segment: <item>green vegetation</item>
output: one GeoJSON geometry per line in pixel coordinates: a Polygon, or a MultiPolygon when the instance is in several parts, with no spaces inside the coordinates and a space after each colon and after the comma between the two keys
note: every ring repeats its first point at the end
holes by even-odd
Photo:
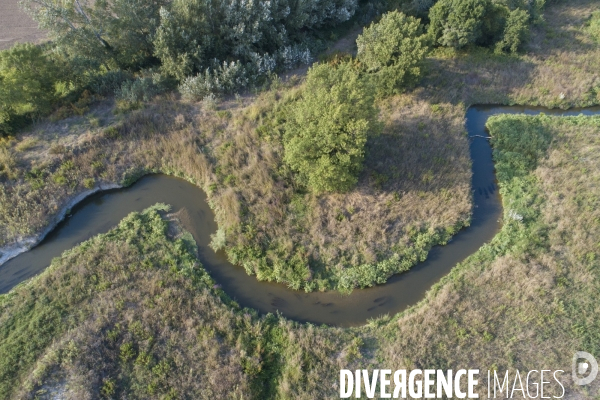
{"type": "Polygon", "coordinates": [[[434,5],[430,11],[430,21],[429,32],[436,44],[448,47],[461,48],[470,44],[485,44],[493,41],[495,35],[499,28],[497,15],[498,11],[496,5],[490,0],[479,1],[477,0],[440,0],[434,5]]]}
{"type": "Polygon", "coordinates": [[[347,192],[357,184],[359,172],[363,169],[364,147],[369,133],[376,133],[377,125],[377,112],[374,106],[373,91],[359,79],[358,73],[348,64],[343,64],[337,68],[332,68],[326,64],[313,66],[308,72],[301,100],[293,104],[290,120],[286,122],[285,128],[284,148],[285,152],[284,159],[290,168],[298,172],[300,180],[316,193],[329,192],[347,192]]]}
{"type": "Polygon", "coordinates": [[[421,31],[422,27],[419,20],[396,11],[392,11],[383,15],[380,21],[365,28],[362,34],[357,39],[358,59],[364,66],[369,73],[374,74],[375,85],[380,93],[384,95],[390,95],[403,90],[408,86],[415,84],[421,76],[423,63],[427,50],[424,36],[421,31]]]}
{"type": "Polygon", "coordinates": [[[32,44],[18,44],[8,50],[0,51],[0,137],[12,133],[28,119],[47,114],[58,97],[58,67],[46,58],[43,48],[32,44]]]}
{"type": "Polygon", "coordinates": [[[160,12],[160,23],[154,42],[155,54],[161,61],[161,67],[165,73],[174,76],[182,82],[187,76],[196,75],[195,84],[205,86],[207,92],[240,90],[258,77],[263,76],[277,69],[281,70],[295,66],[299,63],[309,63],[311,56],[309,38],[317,28],[330,27],[347,20],[356,12],[357,0],[336,0],[321,4],[305,1],[294,2],[285,0],[274,3],[254,2],[246,5],[202,0],[176,0],[160,12]]]}
{"type": "Polygon", "coordinates": [[[530,17],[526,10],[516,9],[509,13],[504,30],[502,39],[496,43],[496,51],[501,53],[505,51],[507,52],[516,53],[519,49],[522,43],[524,43],[529,32],[528,25],[530,17]]]}
{"type": "Polygon", "coordinates": [[[587,22],[586,24],[587,30],[590,34],[592,36],[596,39],[596,41],[600,42],[600,10],[593,12],[590,18],[587,22]]]}
{"type": "Polygon", "coordinates": [[[429,15],[430,20],[429,33],[436,44],[459,49],[469,45],[491,46],[496,43],[496,49],[500,51],[509,50],[513,53],[517,51],[529,29],[529,23],[532,11],[539,13],[545,1],[537,2],[495,2],[491,0],[439,0],[431,9],[429,15]]]}

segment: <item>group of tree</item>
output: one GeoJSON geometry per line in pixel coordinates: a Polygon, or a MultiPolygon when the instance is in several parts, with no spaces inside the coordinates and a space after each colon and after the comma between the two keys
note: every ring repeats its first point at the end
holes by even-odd
{"type": "Polygon", "coordinates": [[[90,68],[137,70],[159,64],[161,73],[182,82],[189,77],[196,77],[198,82],[185,86],[190,90],[218,91],[246,85],[260,76],[310,60],[311,37],[318,30],[344,22],[353,16],[357,8],[358,0],[130,0],[99,1],[95,0],[23,0],[23,5],[49,34],[57,51],[65,53],[71,60],[90,68]]]}
{"type": "Polygon", "coordinates": [[[22,0],[21,4],[48,34],[51,42],[43,46],[17,45],[12,49],[0,52],[0,135],[10,134],[25,121],[47,113],[61,103],[66,95],[75,98],[86,89],[103,95],[112,94],[128,99],[143,100],[173,83],[178,84],[183,96],[201,98],[207,94],[238,91],[263,79],[271,73],[311,61],[312,38],[321,30],[348,20],[356,11],[359,0],[108,0],[22,0]],[[132,73],[139,77],[131,82],[132,73]]]}
{"type": "MultiPolygon", "coordinates": [[[[24,116],[44,115],[65,92],[87,89],[102,93],[113,93],[129,100],[146,100],[170,82],[178,84],[182,96],[201,98],[209,94],[239,91],[273,72],[280,71],[311,60],[311,46],[315,33],[351,19],[359,6],[358,0],[115,0],[110,1],[88,0],[22,0],[25,7],[44,29],[49,31],[51,43],[45,46],[21,45],[0,53],[0,134],[10,133],[24,116]],[[137,71],[138,79],[132,82],[131,73],[137,71]]],[[[357,40],[358,55],[345,65],[317,65],[309,71],[304,92],[286,125],[285,160],[297,173],[300,180],[316,192],[349,190],[355,183],[361,168],[367,133],[375,128],[374,99],[399,92],[418,82],[423,70],[422,62],[430,46],[446,46],[458,49],[473,45],[493,47],[498,52],[516,52],[524,41],[531,23],[540,19],[544,0],[406,0],[402,3],[422,19],[396,11],[389,12],[366,28],[357,40]]]]}
{"type": "Polygon", "coordinates": [[[544,0],[413,0],[412,5],[418,13],[427,12],[428,26],[426,30],[421,20],[397,11],[388,12],[378,21],[365,28],[357,40],[357,58],[340,65],[319,65],[309,70],[302,98],[295,104],[285,127],[286,133],[284,137],[285,160],[291,169],[297,172],[298,180],[314,192],[349,191],[356,183],[361,170],[368,133],[377,129],[376,112],[373,104],[374,98],[397,93],[417,83],[423,71],[422,63],[430,45],[450,47],[458,49],[474,45],[492,47],[498,52],[517,52],[525,39],[531,23],[540,18],[544,0]]]}
{"type": "Polygon", "coordinates": [[[475,45],[495,48],[496,52],[510,52],[514,53],[518,51],[529,33],[531,23],[538,21],[541,17],[545,0],[438,0],[429,10],[429,27],[428,32],[434,45],[449,47],[460,49],[470,45],[475,45]]]}
{"type": "Polygon", "coordinates": [[[375,98],[397,93],[417,83],[422,71],[422,62],[428,50],[426,35],[419,20],[396,11],[387,13],[377,22],[366,28],[357,39],[357,57],[335,65],[318,64],[309,70],[301,97],[291,108],[290,116],[285,124],[284,145],[285,154],[284,160],[291,169],[297,172],[297,180],[315,193],[348,191],[355,186],[362,169],[368,135],[376,133],[380,128],[377,118],[378,112],[375,106],[375,98]]]}

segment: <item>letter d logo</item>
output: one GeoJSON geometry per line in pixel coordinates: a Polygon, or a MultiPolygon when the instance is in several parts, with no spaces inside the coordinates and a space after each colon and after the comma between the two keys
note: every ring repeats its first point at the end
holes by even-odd
{"type": "Polygon", "coordinates": [[[597,376],[599,369],[598,364],[593,356],[586,352],[580,351],[575,353],[572,363],[572,376],[573,380],[576,385],[587,385],[591,383],[597,376]],[[583,378],[579,378],[578,375],[584,375],[590,368],[591,365],[591,370],[588,376],[583,378]],[[580,359],[585,359],[587,362],[579,362],[580,359]]]}

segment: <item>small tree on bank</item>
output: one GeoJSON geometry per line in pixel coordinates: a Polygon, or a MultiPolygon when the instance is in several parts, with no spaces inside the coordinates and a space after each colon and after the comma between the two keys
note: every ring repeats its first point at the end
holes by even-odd
{"type": "Polygon", "coordinates": [[[324,64],[316,65],[309,70],[301,99],[292,106],[291,116],[285,125],[284,148],[284,159],[291,169],[297,172],[299,180],[316,193],[331,192],[346,192],[356,185],[359,173],[363,168],[364,149],[369,131],[377,129],[377,112],[375,107],[373,90],[361,80],[357,71],[349,63],[343,63],[337,68],[324,64]]]}
{"type": "Polygon", "coordinates": [[[393,11],[383,15],[380,21],[364,29],[364,33],[357,38],[358,58],[370,74],[374,77],[378,92],[382,95],[387,95],[399,92],[403,87],[415,84],[422,74],[422,62],[428,50],[422,30],[420,20],[406,15],[397,11],[393,11]]]}

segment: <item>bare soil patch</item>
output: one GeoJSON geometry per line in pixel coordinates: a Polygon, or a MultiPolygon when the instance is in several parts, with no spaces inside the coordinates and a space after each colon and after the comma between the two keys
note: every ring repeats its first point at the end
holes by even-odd
{"type": "Polygon", "coordinates": [[[38,24],[26,13],[22,10],[18,4],[18,0],[0,0],[0,50],[6,49],[19,42],[30,42],[37,43],[46,39],[46,32],[38,29],[38,24]]]}

